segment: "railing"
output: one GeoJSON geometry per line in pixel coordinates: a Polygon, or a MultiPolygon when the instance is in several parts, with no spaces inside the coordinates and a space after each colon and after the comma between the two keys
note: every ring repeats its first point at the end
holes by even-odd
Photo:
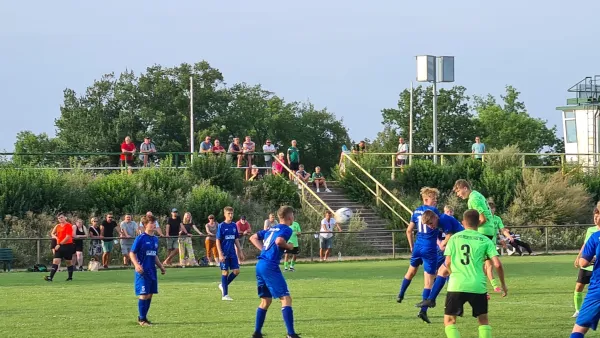
{"type": "Polygon", "coordinates": [[[363,168],[348,154],[341,153],[340,167],[343,174],[348,173],[354,176],[354,178],[366,188],[376,199],[376,205],[378,207],[382,204],[408,226],[409,223],[398,211],[382,198],[382,194],[384,194],[390,198],[402,212],[406,212],[410,215],[412,215],[412,210],[403,203],[384,186],[363,168]],[[346,161],[348,161],[362,172],[375,186],[375,191],[359,178],[350,171],[346,171],[347,165],[346,161]]]}
{"type": "MultiPolygon", "coordinates": [[[[404,230],[366,230],[361,231],[353,231],[335,232],[333,248],[331,250],[331,260],[337,260],[341,254],[343,259],[359,259],[406,258],[409,252],[404,230]],[[378,239],[392,244],[384,248],[374,246],[378,239]]],[[[511,230],[519,229],[516,233],[521,234],[521,240],[530,244],[534,251],[541,251],[547,254],[554,253],[577,253],[584,239],[585,229],[594,225],[552,225],[510,226],[511,230]]],[[[0,248],[11,248],[16,259],[14,266],[18,268],[29,267],[34,264],[48,264],[52,258],[50,247],[51,238],[0,238],[0,248]]],[[[300,259],[314,261],[319,259],[319,246],[318,231],[303,231],[299,237],[300,241],[300,259]]],[[[192,237],[197,259],[204,257],[204,243],[205,236],[192,235],[192,237]]],[[[258,251],[245,240],[244,253],[248,260],[256,258],[258,251]]],[[[116,245],[113,249],[112,254],[113,262],[120,266],[121,256],[120,248],[116,245]]],[[[159,254],[161,258],[167,256],[166,247],[163,243],[166,237],[160,237],[159,254]]],[[[89,261],[88,249],[90,245],[90,239],[84,239],[84,265],[89,261]]],[[[178,262],[177,255],[173,261],[178,262]]]]}

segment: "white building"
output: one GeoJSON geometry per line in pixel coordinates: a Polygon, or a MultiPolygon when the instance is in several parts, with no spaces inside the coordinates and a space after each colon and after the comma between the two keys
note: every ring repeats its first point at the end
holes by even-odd
{"type": "Polygon", "coordinates": [[[593,77],[587,77],[569,89],[569,92],[576,93],[576,97],[567,99],[567,106],[560,106],[555,109],[561,110],[563,114],[563,132],[566,158],[567,162],[573,162],[578,163],[585,167],[596,167],[600,158],[594,154],[600,154],[600,139],[599,135],[600,131],[600,74],[593,77]]]}

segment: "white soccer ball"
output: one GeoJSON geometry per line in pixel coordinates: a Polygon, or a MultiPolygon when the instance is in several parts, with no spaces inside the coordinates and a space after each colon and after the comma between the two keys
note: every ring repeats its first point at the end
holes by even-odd
{"type": "Polygon", "coordinates": [[[348,208],[339,208],[335,213],[335,219],[338,224],[345,224],[349,222],[353,215],[352,209],[348,208]]]}

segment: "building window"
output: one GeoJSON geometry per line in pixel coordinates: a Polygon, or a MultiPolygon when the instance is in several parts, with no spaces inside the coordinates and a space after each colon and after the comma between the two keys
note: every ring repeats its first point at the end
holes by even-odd
{"type": "Polygon", "coordinates": [[[565,111],[564,114],[564,118],[567,119],[575,118],[575,113],[572,111],[565,111]]]}
{"type": "Polygon", "coordinates": [[[577,132],[576,123],[575,119],[568,119],[570,120],[565,120],[566,142],[567,143],[577,143],[577,132]]]}

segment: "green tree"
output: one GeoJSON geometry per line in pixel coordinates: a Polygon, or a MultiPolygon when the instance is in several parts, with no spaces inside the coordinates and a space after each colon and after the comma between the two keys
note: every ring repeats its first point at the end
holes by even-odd
{"type": "Polygon", "coordinates": [[[54,166],[60,163],[61,159],[56,157],[51,157],[40,155],[24,155],[27,154],[36,154],[55,153],[59,148],[59,143],[57,139],[48,137],[46,133],[37,134],[37,135],[30,131],[22,131],[17,134],[15,145],[15,153],[14,162],[21,165],[42,166],[54,166]]]}

